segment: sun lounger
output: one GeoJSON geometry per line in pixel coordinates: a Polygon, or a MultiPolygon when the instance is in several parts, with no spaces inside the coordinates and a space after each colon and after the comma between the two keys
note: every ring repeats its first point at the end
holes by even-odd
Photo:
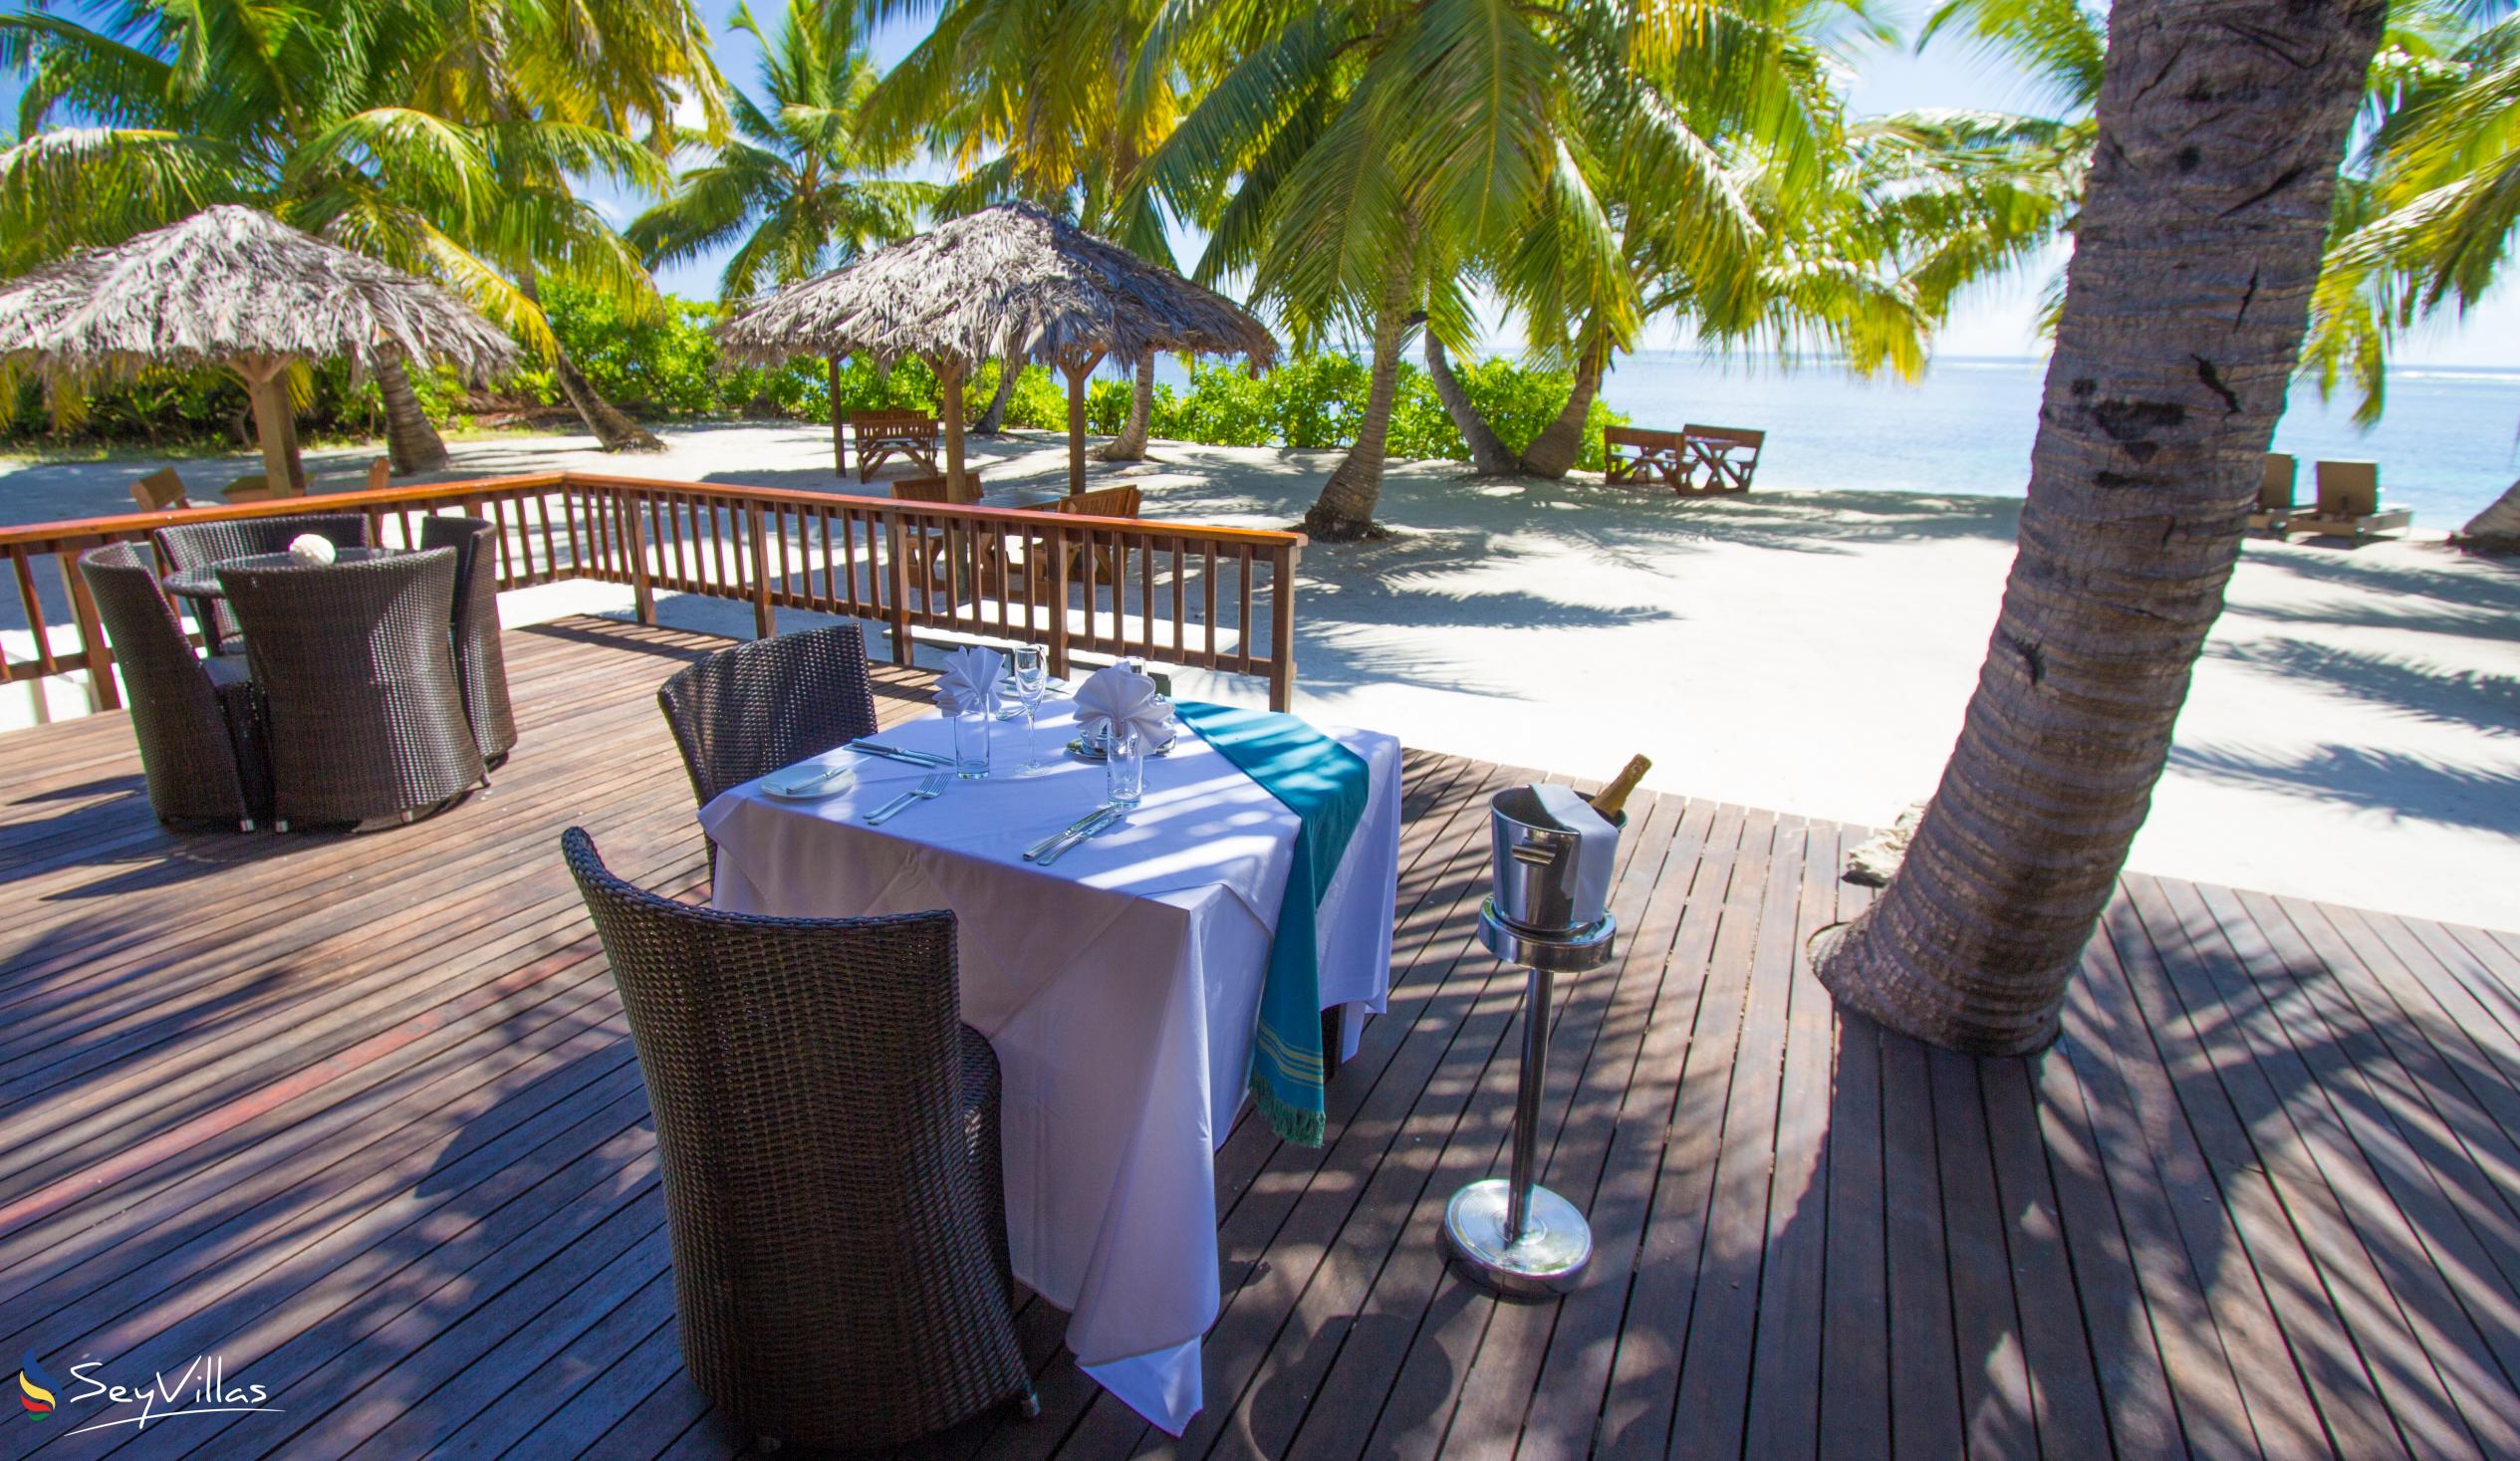
{"type": "Polygon", "coordinates": [[[134,501],[142,511],[158,511],[191,506],[180,478],[172,468],[162,468],[143,476],[132,483],[130,489],[134,501]]]}
{"type": "Polygon", "coordinates": [[[270,500],[281,495],[273,490],[265,474],[256,473],[240,477],[222,489],[222,496],[229,504],[270,500]]]}
{"type": "Polygon", "coordinates": [[[2269,532],[2280,538],[2289,534],[2292,516],[2302,509],[2297,497],[2297,460],[2290,453],[2265,453],[2256,509],[2248,517],[2248,529],[2269,532]]]}
{"type": "Polygon", "coordinates": [[[2292,531],[2351,539],[2358,542],[2386,533],[2404,531],[2412,524],[2412,510],[2387,507],[2380,501],[2378,463],[2358,460],[2322,461],[2316,464],[2316,505],[2313,514],[2291,518],[2292,531]]]}

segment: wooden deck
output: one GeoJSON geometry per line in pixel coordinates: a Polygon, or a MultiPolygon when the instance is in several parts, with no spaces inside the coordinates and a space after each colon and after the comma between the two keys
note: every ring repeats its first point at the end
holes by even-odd
{"type": "MultiPolygon", "coordinates": [[[[1545,1112],[1546,1180],[1592,1213],[1597,1269],[1561,1304],[1500,1306],[1444,1274],[1433,1235],[1446,1196],[1502,1165],[1520,984],[1471,941],[1486,852],[1482,794],[1525,773],[1420,753],[1409,757],[1392,1008],[1333,1087],[1330,1147],[1289,1148],[1246,1120],[1218,1156],[1226,1306],[1206,1348],[1208,1410],[1174,1443],[1097,1390],[1058,1349],[1062,1316],[1036,1302],[1021,1315],[1047,1411],[943,1437],[936,1455],[1944,1457],[2520,1455],[2520,937],[2132,876],[2078,984],[2063,1043],[2039,1061],[1969,1062],[1838,1018],[1801,963],[1806,937],[1864,901],[1836,877],[1847,829],[1665,796],[1639,809],[1616,890],[1623,958],[1567,986],[1545,1112]]],[[[32,1353],[75,1400],[74,1363],[124,1381],[213,1353],[284,1412],[197,1416],[73,1436],[95,1404],[0,1420],[9,1454],[712,1456],[742,1449],[680,1373],[652,1142],[619,1005],[555,842],[575,822],[634,880],[695,895],[706,876],[686,785],[651,699],[658,679],[715,640],[579,619],[509,635],[524,740],[491,793],[420,827],[361,838],[171,837],[148,816],[126,725],[115,714],[0,737],[0,867],[11,911],[0,962],[0,1357],[32,1353]]],[[[883,671],[888,719],[922,709],[914,677],[883,671]]]]}

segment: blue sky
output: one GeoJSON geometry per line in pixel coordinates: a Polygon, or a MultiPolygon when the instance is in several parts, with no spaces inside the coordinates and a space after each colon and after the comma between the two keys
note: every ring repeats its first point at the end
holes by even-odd
{"type": "MultiPolygon", "coordinates": [[[[1846,58],[1852,73],[1851,102],[1857,116],[1939,106],[2030,111],[2042,106],[2038,88],[2029,78],[1957,46],[1941,42],[1920,57],[1899,49],[1869,48],[1846,58]]],[[[1962,356],[2017,356],[2035,353],[2038,347],[2031,321],[2044,280],[2064,262],[2062,245],[2049,258],[1965,297],[1936,344],[1938,353],[1962,356]]],[[[2399,365],[2520,366],[2520,290],[2505,288],[2467,319],[2439,326],[2398,354],[2399,365]]],[[[749,37],[725,29],[735,0],[699,0],[718,35],[721,67],[734,84],[750,86],[758,53],[749,37]]],[[[700,260],[659,271],[660,285],[691,297],[714,297],[720,260],[700,260]]],[[[926,24],[896,21],[882,27],[873,41],[878,61],[887,65],[909,49],[926,24]]],[[[1920,0],[1890,0],[1874,8],[1901,30],[1910,30],[1928,7],[1920,0]]],[[[1662,325],[1649,330],[1645,347],[1683,345],[1678,327],[1662,325]]],[[[634,198],[599,197],[606,210],[625,218],[638,206],[634,198]]],[[[13,121],[18,88],[12,79],[0,78],[0,101],[13,121]]],[[[1510,350],[1514,341],[1500,334],[1490,345],[1510,350]]],[[[768,21],[776,0],[765,0],[757,7],[768,21]]]]}

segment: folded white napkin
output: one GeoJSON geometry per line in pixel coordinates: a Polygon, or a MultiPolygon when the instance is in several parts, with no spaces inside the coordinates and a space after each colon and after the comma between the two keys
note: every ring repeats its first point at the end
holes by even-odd
{"type": "Polygon", "coordinates": [[[332,541],[318,534],[306,533],[293,538],[286,549],[290,556],[302,562],[319,565],[330,565],[336,561],[336,548],[332,541]]]}
{"type": "Polygon", "coordinates": [[[999,651],[983,646],[970,646],[951,652],[947,657],[947,666],[937,683],[936,698],[940,709],[947,715],[988,711],[992,706],[1005,658],[999,651]]]}
{"type": "Polygon", "coordinates": [[[1088,677],[1075,695],[1080,729],[1089,739],[1124,727],[1134,732],[1142,745],[1150,749],[1160,744],[1169,730],[1170,708],[1162,702],[1151,679],[1123,665],[1111,665],[1088,677]]]}

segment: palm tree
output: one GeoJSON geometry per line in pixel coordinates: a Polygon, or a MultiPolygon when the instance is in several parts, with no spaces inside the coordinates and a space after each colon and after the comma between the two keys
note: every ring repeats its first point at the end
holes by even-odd
{"type": "MultiPolygon", "coordinates": [[[[1188,79],[1169,67],[1141,73],[1137,66],[1162,0],[860,0],[867,15],[933,14],[933,27],[885,78],[867,107],[871,127],[881,136],[922,135],[955,162],[959,175],[940,197],[939,210],[954,215],[1007,199],[1032,201],[1168,268],[1174,261],[1158,196],[1142,184],[1138,165],[1177,122],[1188,79]]],[[[1152,358],[1139,364],[1130,411],[1118,437],[1095,453],[1102,460],[1136,460],[1145,456],[1153,388],[1152,358]]],[[[1007,361],[989,413],[1001,414],[1021,364],[1007,361]]]]}
{"type": "MultiPolygon", "coordinates": [[[[631,223],[626,235],[650,266],[688,258],[740,240],[720,274],[720,297],[733,302],[845,263],[871,246],[908,236],[938,191],[932,184],[874,176],[908,161],[912,148],[905,139],[879,146],[865,136],[859,115],[879,80],[849,5],[832,0],[790,0],[777,33],[766,32],[747,6],[738,5],[732,24],[761,43],[759,77],[767,106],[737,91],[729,100],[733,130],[709,151],[705,163],[679,173],[670,193],[631,223]]],[[[836,472],[841,469],[843,406],[840,358],[829,362],[836,472]]]]}
{"type": "MultiPolygon", "coordinates": [[[[1197,273],[1207,281],[1244,271],[1302,344],[1342,335],[1372,343],[1371,388],[1358,436],[1306,519],[1307,531],[1332,540],[1371,533],[1399,359],[1412,320],[1423,316],[1438,390],[1489,469],[1503,463],[1502,446],[1470,410],[1442,356],[1471,337],[1468,287],[1485,279],[1526,318],[1534,354],[1570,367],[1576,385],[1560,417],[1529,446],[1520,465],[1561,474],[1576,456],[1583,418],[1609,359],[1655,310],[1687,311],[1709,326],[1735,330],[1759,316],[1754,300],[1785,308],[1844,271],[1812,250],[1790,249],[1770,225],[1799,216],[1837,123],[1805,33],[1824,9],[1799,0],[1679,7],[1567,0],[1502,7],[1474,0],[1311,6],[1181,1],[1153,35],[1149,57],[1215,67],[1222,75],[1149,163],[1149,176],[1198,210],[1214,231],[1197,273]]],[[[1867,330],[1883,316],[1870,299],[1859,313],[1867,330]]]]}
{"type": "MultiPolygon", "coordinates": [[[[637,429],[592,394],[552,338],[535,298],[539,276],[562,277],[628,300],[653,296],[644,270],[571,183],[591,173],[661,186],[662,156],[630,133],[674,105],[677,88],[714,111],[714,72],[689,38],[705,34],[683,0],[643,0],[583,15],[560,0],[479,9],[456,0],[384,0],[311,8],[253,0],[213,7],[122,0],[90,25],[33,11],[0,18],[0,61],[26,76],[25,140],[0,155],[0,214],[26,221],[0,249],[0,264],[18,268],[83,245],[112,243],[223,201],[248,204],[398,267],[444,279],[558,365],[563,381],[608,445],[637,429]]],[[[378,370],[391,444],[406,471],[444,458],[399,365],[378,370]]]]}
{"type": "Polygon", "coordinates": [[[1816,971],[1842,1004],[1928,1040],[1980,1054],[2026,1053],[2054,1039],[2065,993],[2165,766],[2174,721],[2239,550],[2246,515],[2303,341],[2339,168],[2384,23],[2384,0],[2305,6],[2286,0],[2117,0],[2097,112],[2097,146],[2058,322],[2017,552],[1982,675],[1945,775],[1889,889],[1824,952],[1816,971]]]}
{"type": "MultiPolygon", "coordinates": [[[[2500,278],[2520,223],[2520,14],[2469,32],[2454,13],[2429,28],[2410,22],[2394,30],[2374,78],[2376,124],[2369,127],[2337,209],[2335,233],[2315,306],[2306,362],[2326,392],[2349,376],[2360,393],[2356,419],[2370,425],[2386,407],[2386,364],[2398,339],[2421,322],[2472,307],[2500,278]]],[[[2472,10],[2510,8],[2489,2],[2472,10]]]]}

